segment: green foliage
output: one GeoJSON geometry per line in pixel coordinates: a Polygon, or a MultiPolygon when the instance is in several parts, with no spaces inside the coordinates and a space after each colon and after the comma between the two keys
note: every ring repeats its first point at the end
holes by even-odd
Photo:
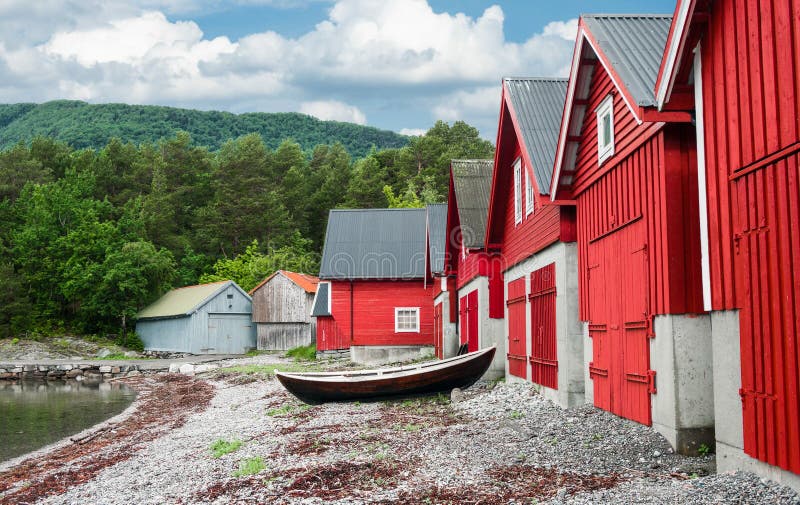
{"type": "Polygon", "coordinates": [[[139,352],[144,352],[144,343],[138,334],[134,332],[127,331],[124,336],[120,336],[119,344],[128,349],[139,352]]]}
{"type": "Polygon", "coordinates": [[[286,352],[286,356],[291,357],[299,361],[312,361],[316,360],[316,344],[312,344],[307,346],[302,346],[296,347],[291,349],[286,352]]]}
{"type": "Polygon", "coordinates": [[[28,142],[38,135],[49,135],[78,149],[88,148],[101,149],[113,138],[120,138],[135,144],[150,143],[173,136],[177,131],[188,131],[198,144],[213,150],[220,149],[227,140],[251,133],[258,133],[273,150],[286,138],[293,138],[307,151],[318,145],[340,141],[353,156],[362,157],[374,146],[381,148],[402,147],[409,138],[393,132],[349,123],[319,120],[310,116],[294,113],[250,113],[237,115],[224,112],[191,110],[167,107],[117,104],[88,104],[84,102],[61,100],[39,104],[20,104],[0,105],[0,148],[7,148],[21,141],[28,142]]]}
{"type": "Polygon", "coordinates": [[[240,461],[238,470],[232,473],[232,477],[243,477],[257,474],[264,470],[266,467],[262,458],[260,457],[256,457],[252,458],[248,458],[240,461]]]}
{"type": "Polygon", "coordinates": [[[212,443],[209,449],[212,454],[213,458],[219,458],[224,455],[234,452],[239,449],[242,445],[242,440],[234,440],[228,441],[223,439],[219,439],[212,443]]]}
{"type": "Polygon", "coordinates": [[[704,443],[699,446],[697,453],[702,456],[706,456],[711,452],[711,448],[706,444],[704,443]]]}

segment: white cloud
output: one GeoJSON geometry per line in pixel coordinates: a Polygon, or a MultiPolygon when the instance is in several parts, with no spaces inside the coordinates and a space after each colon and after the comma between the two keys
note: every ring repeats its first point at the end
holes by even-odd
{"type": "Polygon", "coordinates": [[[310,115],[322,120],[331,120],[356,123],[362,125],[366,124],[366,116],[358,108],[339,101],[332,100],[328,101],[314,101],[301,103],[299,112],[310,115]]]}
{"type": "Polygon", "coordinates": [[[427,131],[426,129],[414,128],[403,128],[398,132],[402,135],[413,136],[420,136],[424,135],[427,131]]]}
{"type": "MultiPolygon", "coordinates": [[[[225,37],[207,39],[194,21],[170,21],[163,12],[189,12],[252,3],[289,6],[324,0],[140,0],[131,3],[121,0],[0,0],[0,102],[75,98],[98,102],[149,103],[234,110],[298,110],[321,118],[366,123],[366,114],[372,118],[398,110],[398,121],[417,125],[422,121],[463,119],[490,131],[499,109],[500,78],[509,75],[566,76],[577,24],[576,20],[554,21],[521,43],[507,41],[503,30],[504,14],[500,6],[490,6],[479,17],[435,12],[425,0],[340,0],[333,4],[327,19],[299,38],[290,38],[269,30],[232,41],[225,37]],[[413,110],[422,118],[410,116],[413,110]]],[[[401,125],[383,124],[397,130],[401,125]]]]}

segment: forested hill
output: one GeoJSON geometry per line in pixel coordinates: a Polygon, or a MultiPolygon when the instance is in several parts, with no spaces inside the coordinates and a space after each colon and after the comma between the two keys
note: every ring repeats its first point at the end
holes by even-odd
{"type": "Polygon", "coordinates": [[[157,106],[116,104],[90,104],[79,101],[58,100],[40,104],[27,103],[13,104],[0,104],[0,149],[6,149],[22,141],[28,142],[36,136],[47,136],[67,143],[77,149],[88,148],[101,149],[114,137],[137,144],[173,137],[178,130],[189,132],[195,145],[208,147],[212,151],[218,150],[225,141],[251,133],[259,133],[268,147],[274,149],[284,140],[290,138],[298,143],[305,152],[320,144],[341,143],[353,158],[364,157],[373,146],[379,149],[404,147],[409,138],[388,130],[335,121],[322,121],[307,115],[295,113],[252,113],[236,114],[214,111],[203,111],[157,106]]]}

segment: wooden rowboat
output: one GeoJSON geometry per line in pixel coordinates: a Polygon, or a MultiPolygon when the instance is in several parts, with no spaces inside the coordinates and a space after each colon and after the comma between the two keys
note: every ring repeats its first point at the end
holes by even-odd
{"type": "Polygon", "coordinates": [[[387,398],[389,397],[421,395],[442,392],[448,392],[454,388],[466,388],[474,384],[488,369],[495,354],[495,346],[444,360],[386,369],[339,372],[297,373],[276,372],[277,378],[288,391],[305,403],[312,404],[331,402],[387,398]]]}

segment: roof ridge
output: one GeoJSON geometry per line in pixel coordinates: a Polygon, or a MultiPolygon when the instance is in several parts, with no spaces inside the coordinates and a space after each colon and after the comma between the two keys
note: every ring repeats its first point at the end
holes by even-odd
{"type": "Polygon", "coordinates": [[[618,13],[616,14],[581,14],[581,17],[585,18],[589,17],[594,18],[602,17],[611,18],[637,18],[635,17],[644,18],[671,18],[674,16],[671,14],[650,14],[634,13],[630,14],[618,13]]]}
{"type": "Polygon", "coordinates": [[[185,286],[174,288],[171,290],[178,290],[206,286],[223,283],[232,282],[231,278],[226,280],[216,281],[207,283],[197,284],[185,286]]]}
{"type": "Polygon", "coordinates": [[[416,207],[412,208],[376,208],[354,209],[331,209],[330,212],[366,212],[389,211],[423,211],[426,209],[423,207],[416,207]]]}
{"type": "Polygon", "coordinates": [[[569,78],[561,77],[528,77],[512,76],[508,76],[501,79],[505,81],[512,80],[519,81],[523,80],[528,81],[557,82],[567,82],[569,78]]]}

